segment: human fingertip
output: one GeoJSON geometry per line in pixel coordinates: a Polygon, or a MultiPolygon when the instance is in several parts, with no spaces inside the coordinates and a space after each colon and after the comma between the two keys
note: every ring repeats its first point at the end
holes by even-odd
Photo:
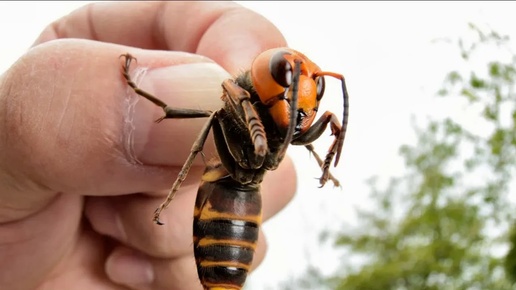
{"type": "Polygon", "coordinates": [[[143,255],[127,248],[118,248],[111,254],[106,263],[106,273],[111,280],[116,283],[128,286],[135,289],[150,289],[150,287],[154,281],[155,277],[153,266],[150,260],[143,255]]]}
{"type": "Polygon", "coordinates": [[[263,215],[265,220],[276,214],[284,208],[293,198],[297,187],[297,176],[294,165],[290,157],[286,156],[278,168],[278,169],[265,176],[263,187],[263,196],[264,210],[263,215]]]}
{"type": "Polygon", "coordinates": [[[268,49],[287,46],[286,39],[275,25],[263,16],[249,9],[240,6],[236,9],[229,9],[216,20],[200,41],[196,53],[208,56],[219,63],[232,74],[237,74],[250,68],[254,59],[262,52],[268,49]],[[224,43],[220,42],[220,34],[224,35],[224,43]]]}
{"type": "Polygon", "coordinates": [[[114,238],[120,241],[127,241],[127,234],[119,213],[117,207],[114,206],[113,199],[91,197],[87,199],[84,211],[92,226],[96,231],[103,234],[114,238]]]}

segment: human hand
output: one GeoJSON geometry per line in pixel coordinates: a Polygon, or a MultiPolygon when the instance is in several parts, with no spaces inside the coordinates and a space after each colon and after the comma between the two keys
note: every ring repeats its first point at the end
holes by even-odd
{"type": "MultiPolygon", "coordinates": [[[[166,225],[159,227],[152,223],[152,212],[163,200],[185,159],[194,140],[205,120],[166,120],[157,125],[152,121],[162,115],[161,109],[134,94],[122,78],[119,55],[128,52],[138,57],[138,63],[131,68],[139,85],[173,106],[214,110],[220,107],[221,81],[229,76],[218,64],[233,74],[249,67],[255,55],[268,48],[285,45],[284,39],[274,26],[262,17],[233,3],[189,2],[96,3],[84,7],[50,25],[36,41],[34,47],[16,62],[0,79],[0,289],[202,289],[199,283],[193,258],[192,237],[193,207],[199,179],[204,167],[201,158],[197,160],[182,188],[162,217],[166,225]]],[[[295,176],[291,161],[286,159],[278,170],[267,175],[262,187],[265,220],[275,214],[291,199],[295,189],[295,176]]],[[[259,240],[254,266],[260,263],[267,248],[262,235],[259,240]]],[[[208,158],[215,153],[210,140],[204,150],[208,158]]]]}

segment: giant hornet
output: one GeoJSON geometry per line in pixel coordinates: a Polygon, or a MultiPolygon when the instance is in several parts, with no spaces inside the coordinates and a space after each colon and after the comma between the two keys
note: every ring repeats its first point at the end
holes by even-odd
{"type": "Polygon", "coordinates": [[[124,53],[123,74],[128,84],[136,93],[164,109],[165,115],[155,122],[168,118],[208,118],[192,147],[190,153],[166,199],[155,211],[153,221],[161,225],[159,215],[169,204],[185,179],[196,155],[201,152],[210,130],[212,129],[218,158],[207,164],[197,195],[194,212],[193,235],[194,253],[200,282],[206,290],[240,290],[245,282],[254,254],[261,222],[261,204],[260,185],[267,171],[276,169],[284,157],[289,144],[304,145],[315,158],[322,170],[322,175],[319,180],[321,187],[330,179],[338,186],[339,181],[331,175],[329,168],[333,159],[336,167],[341,154],[348,120],[348,95],[343,75],[322,70],[302,53],[289,48],[276,48],[265,51],[256,57],[251,68],[234,79],[227,79],[222,84],[222,95],[223,107],[213,112],[201,110],[173,108],[149,93],[138,88],[129,75],[129,68],[134,57],[124,53]],[[325,88],[324,76],[330,76],[341,80],[343,99],[343,114],[342,125],[332,112],[327,111],[314,123],[325,88]],[[334,140],[324,160],[319,157],[311,144],[321,136],[329,123],[334,140]]]}

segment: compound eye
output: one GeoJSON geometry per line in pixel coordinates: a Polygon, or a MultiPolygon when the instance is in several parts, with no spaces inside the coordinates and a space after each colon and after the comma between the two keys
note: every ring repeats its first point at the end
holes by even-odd
{"type": "Polygon", "coordinates": [[[284,55],[289,53],[283,52],[278,52],[271,58],[269,66],[270,71],[273,78],[279,85],[286,88],[290,86],[292,82],[292,78],[293,72],[291,64],[285,59],[284,55]]]}
{"type": "Polygon", "coordinates": [[[325,81],[324,77],[320,76],[321,77],[316,77],[315,81],[316,83],[317,96],[317,100],[320,100],[323,96],[325,89],[325,81]]]}

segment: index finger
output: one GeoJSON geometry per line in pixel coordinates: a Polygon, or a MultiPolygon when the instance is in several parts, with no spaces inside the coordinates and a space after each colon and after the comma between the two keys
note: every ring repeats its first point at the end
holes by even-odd
{"type": "Polygon", "coordinates": [[[93,3],[85,6],[58,20],[47,27],[36,41],[35,45],[51,40],[61,38],[80,38],[120,44],[148,49],[184,51],[204,55],[214,60],[231,73],[237,72],[249,68],[255,56],[267,49],[275,47],[286,46],[286,40],[274,25],[262,16],[235,3],[229,2],[186,2],[167,1],[165,2],[133,2],[93,3]]]}

